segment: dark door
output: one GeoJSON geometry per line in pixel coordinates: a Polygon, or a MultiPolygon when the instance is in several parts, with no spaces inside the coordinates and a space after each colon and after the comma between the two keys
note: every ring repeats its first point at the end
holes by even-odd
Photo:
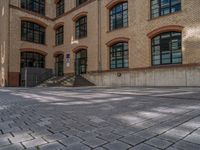
{"type": "Polygon", "coordinates": [[[75,73],[77,76],[81,74],[85,74],[87,70],[87,50],[82,49],[84,50],[80,50],[76,53],[75,62],[75,73]]]}
{"type": "Polygon", "coordinates": [[[63,62],[64,64],[63,58],[64,60],[64,55],[62,54],[58,55],[55,57],[55,70],[56,76],[63,76],[64,74],[64,69],[62,68],[64,68],[63,64],[64,66],[63,62]]]}

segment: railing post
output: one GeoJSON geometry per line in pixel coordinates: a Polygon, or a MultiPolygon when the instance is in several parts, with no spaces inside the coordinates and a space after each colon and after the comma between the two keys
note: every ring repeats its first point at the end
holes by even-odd
{"type": "Polygon", "coordinates": [[[27,68],[25,68],[25,88],[27,88],[27,68]]]}

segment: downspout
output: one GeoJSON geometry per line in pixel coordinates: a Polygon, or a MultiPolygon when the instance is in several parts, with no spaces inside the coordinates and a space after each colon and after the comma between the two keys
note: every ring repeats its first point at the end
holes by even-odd
{"type": "Polygon", "coordinates": [[[102,77],[101,73],[102,69],[102,58],[101,54],[102,56],[101,51],[101,0],[98,0],[98,73],[100,78],[99,81],[100,82],[102,83],[102,77]]]}
{"type": "Polygon", "coordinates": [[[8,68],[7,73],[7,85],[5,86],[9,86],[9,81],[10,83],[9,79],[10,75],[9,77],[10,65],[9,67],[10,63],[9,65],[10,61],[10,0],[9,0],[8,5],[8,51],[7,49],[8,53],[7,58],[8,56],[7,60],[8,58],[7,63],[8,61],[7,68],[8,68]]]}

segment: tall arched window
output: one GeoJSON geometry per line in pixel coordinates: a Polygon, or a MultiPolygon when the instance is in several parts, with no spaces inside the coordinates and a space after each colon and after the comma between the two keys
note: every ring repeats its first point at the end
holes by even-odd
{"type": "Polygon", "coordinates": [[[114,6],[110,11],[110,30],[119,29],[117,28],[127,27],[128,25],[128,2],[123,2],[125,3],[120,3],[114,6]]]}
{"type": "Polygon", "coordinates": [[[26,41],[32,42],[36,43],[45,44],[45,28],[35,23],[27,21],[22,21],[21,24],[21,40],[26,41]]]}
{"type": "Polygon", "coordinates": [[[87,16],[84,16],[80,18],[76,21],[75,26],[75,35],[76,39],[82,38],[87,36],[87,16]]]}
{"type": "Polygon", "coordinates": [[[158,35],[152,39],[152,65],[159,65],[174,64],[178,64],[182,63],[182,52],[181,37],[181,33],[179,32],[167,32],[158,35]]]}
{"type": "Polygon", "coordinates": [[[65,4],[64,0],[59,0],[56,4],[56,16],[59,16],[63,14],[65,9],[65,4]]]}
{"type": "Polygon", "coordinates": [[[78,6],[86,2],[88,0],[76,0],[76,6],[78,6]]]}
{"type": "Polygon", "coordinates": [[[64,28],[65,27],[61,26],[57,28],[55,32],[56,32],[56,36],[55,39],[56,43],[55,44],[57,45],[55,46],[63,44],[64,40],[64,28]]]}
{"type": "Polygon", "coordinates": [[[21,55],[21,68],[28,67],[40,68],[44,68],[45,66],[45,56],[41,54],[34,52],[22,52],[21,55]]]}
{"type": "Polygon", "coordinates": [[[128,43],[122,42],[120,43],[115,44],[110,47],[110,69],[123,68],[128,68],[128,43]]]}
{"type": "Polygon", "coordinates": [[[151,0],[151,18],[156,18],[154,17],[162,16],[167,14],[176,12],[181,10],[181,0],[151,0]]]}
{"type": "Polygon", "coordinates": [[[21,0],[21,8],[31,11],[44,15],[45,15],[45,0],[21,0]]]}

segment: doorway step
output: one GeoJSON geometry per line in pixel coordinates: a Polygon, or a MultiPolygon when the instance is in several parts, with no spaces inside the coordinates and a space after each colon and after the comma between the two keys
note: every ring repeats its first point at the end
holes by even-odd
{"type": "Polygon", "coordinates": [[[68,75],[64,75],[66,76],[58,77],[55,76],[51,78],[39,85],[36,87],[75,87],[90,86],[94,86],[94,84],[87,80],[83,77],[82,76],[68,75]]]}
{"type": "Polygon", "coordinates": [[[96,85],[86,79],[80,75],[81,76],[76,76],[75,78],[74,85],[72,86],[77,87],[90,86],[94,86],[96,85]]]}

